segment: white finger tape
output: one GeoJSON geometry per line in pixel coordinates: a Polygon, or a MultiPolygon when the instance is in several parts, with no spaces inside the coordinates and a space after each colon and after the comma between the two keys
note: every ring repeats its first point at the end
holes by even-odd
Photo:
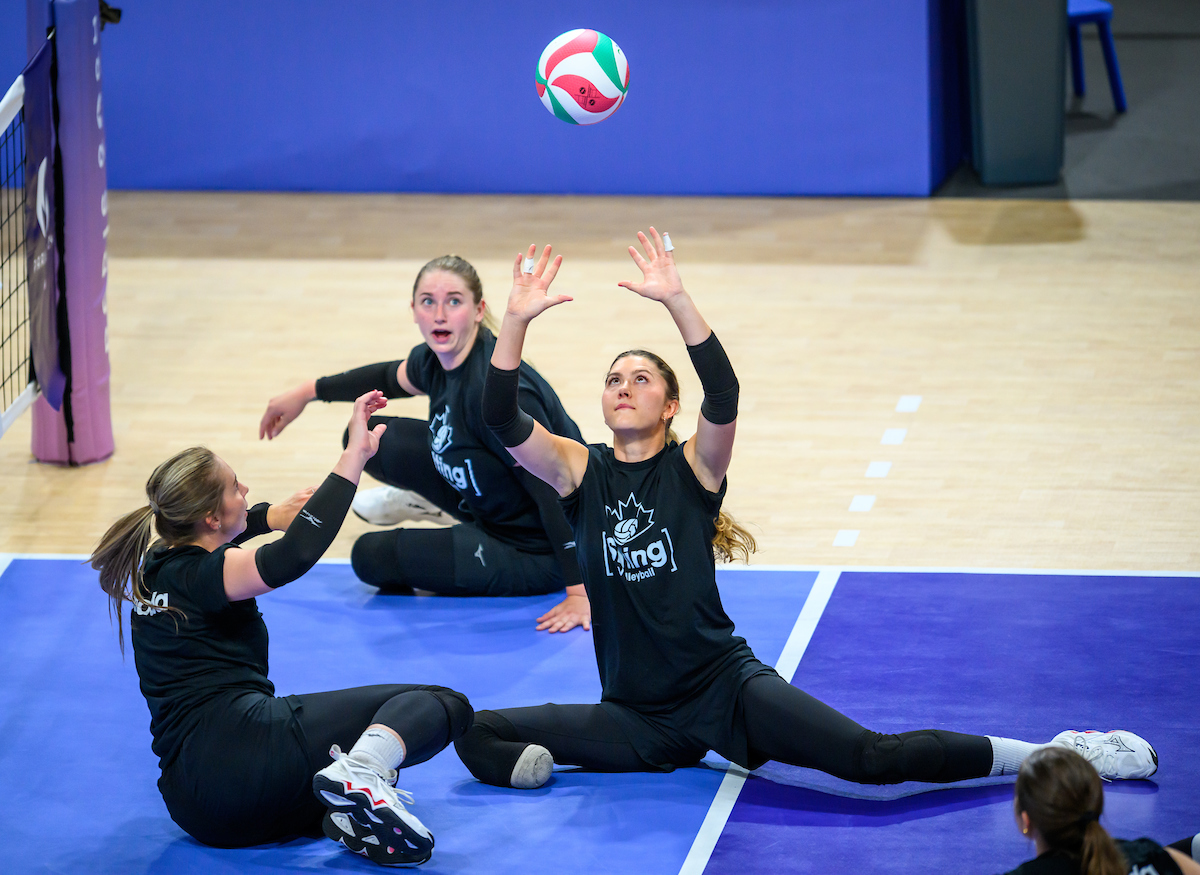
{"type": "Polygon", "coordinates": [[[534,273],[535,260],[534,258],[526,257],[523,263],[523,273],[530,274],[534,273]]]}
{"type": "Polygon", "coordinates": [[[668,252],[673,251],[674,247],[672,243],[670,238],[669,233],[664,232],[662,235],[662,239],[664,244],[664,251],[668,252]]]}

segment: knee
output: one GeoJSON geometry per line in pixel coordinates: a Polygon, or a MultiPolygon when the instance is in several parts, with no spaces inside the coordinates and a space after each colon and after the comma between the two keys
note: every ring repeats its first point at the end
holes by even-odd
{"type": "Polygon", "coordinates": [[[944,746],[935,731],[926,730],[892,735],[885,735],[865,730],[857,743],[854,761],[855,775],[849,779],[862,783],[879,784],[892,784],[912,780],[926,780],[940,772],[945,760],[944,746]]]}
{"type": "Polygon", "coordinates": [[[380,588],[392,593],[412,594],[412,587],[405,581],[401,563],[397,561],[394,539],[395,532],[370,532],[359,537],[353,545],[351,555],[351,566],[356,576],[363,582],[380,588]]]}
{"type": "Polygon", "coordinates": [[[446,713],[449,725],[449,734],[448,741],[453,742],[462,737],[472,726],[475,720],[475,713],[466,696],[450,688],[434,686],[427,690],[436,697],[446,713]]]}

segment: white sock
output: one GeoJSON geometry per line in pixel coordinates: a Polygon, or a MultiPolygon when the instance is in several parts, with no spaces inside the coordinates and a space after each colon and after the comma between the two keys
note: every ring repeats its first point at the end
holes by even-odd
{"type": "Polygon", "coordinates": [[[386,775],[390,771],[398,768],[405,758],[406,751],[403,743],[395,733],[389,730],[371,725],[358,739],[347,755],[370,767],[382,775],[386,775]]]}
{"type": "Polygon", "coordinates": [[[1009,738],[985,736],[991,742],[993,753],[993,762],[989,776],[1012,775],[1017,773],[1023,760],[1032,752],[1049,745],[1032,743],[1009,738]]]}

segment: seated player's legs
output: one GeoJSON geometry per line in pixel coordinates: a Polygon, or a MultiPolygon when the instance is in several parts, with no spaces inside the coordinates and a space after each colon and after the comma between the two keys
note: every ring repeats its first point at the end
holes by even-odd
{"type": "MultiPolygon", "coordinates": [[[[460,508],[460,495],[438,472],[433,464],[428,445],[428,422],[406,417],[374,416],[369,421],[369,427],[383,423],[388,427],[380,441],[379,451],[365,465],[365,471],[377,480],[388,485],[415,492],[458,521],[471,519],[460,508]]],[[[348,436],[345,432],[342,440],[345,447],[348,436]]]]}
{"type": "Polygon", "coordinates": [[[394,730],[404,741],[405,753],[402,769],[428,760],[466,732],[472,723],[473,710],[465,696],[448,688],[430,685],[385,684],[293,696],[296,722],[304,738],[314,772],[328,764],[330,747],[335,744],[348,751],[369,725],[382,724],[394,730]]]}
{"type": "Polygon", "coordinates": [[[547,780],[552,763],[548,759],[538,764],[535,758],[542,748],[558,763],[578,766],[591,771],[614,772],[658,771],[638,754],[627,733],[601,705],[546,705],[478,712],[474,727],[455,743],[456,750],[465,765],[478,780],[498,786],[529,788],[539,786],[547,780]]]}
{"type": "Polygon", "coordinates": [[[353,570],[361,580],[386,592],[410,594],[415,588],[456,596],[522,596],[546,594],[564,589],[561,567],[554,554],[534,554],[521,551],[492,537],[476,526],[465,523],[442,529],[406,528],[364,534],[355,542],[351,556],[353,570]]]}
{"type": "Polygon", "coordinates": [[[944,783],[988,776],[993,764],[992,744],[988,738],[939,730],[924,730],[885,736],[871,731],[775,675],[759,675],[748,680],[741,689],[741,703],[750,749],[762,760],[770,759],[799,766],[817,769],[846,780],[866,784],[886,784],[913,781],[944,783]]]}

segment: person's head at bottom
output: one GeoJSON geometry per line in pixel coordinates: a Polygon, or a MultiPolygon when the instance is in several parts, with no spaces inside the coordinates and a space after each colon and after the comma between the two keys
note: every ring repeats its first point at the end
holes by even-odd
{"type": "Polygon", "coordinates": [[[1014,805],[1017,820],[1022,832],[1034,841],[1039,855],[1051,851],[1067,855],[1078,862],[1081,875],[1125,875],[1125,860],[1113,839],[1098,822],[1105,803],[1101,780],[1095,768],[1073,750],[1060,746],[1049,746],[1031,753],[1021,765],[1015,786],[1014,805]]]}

